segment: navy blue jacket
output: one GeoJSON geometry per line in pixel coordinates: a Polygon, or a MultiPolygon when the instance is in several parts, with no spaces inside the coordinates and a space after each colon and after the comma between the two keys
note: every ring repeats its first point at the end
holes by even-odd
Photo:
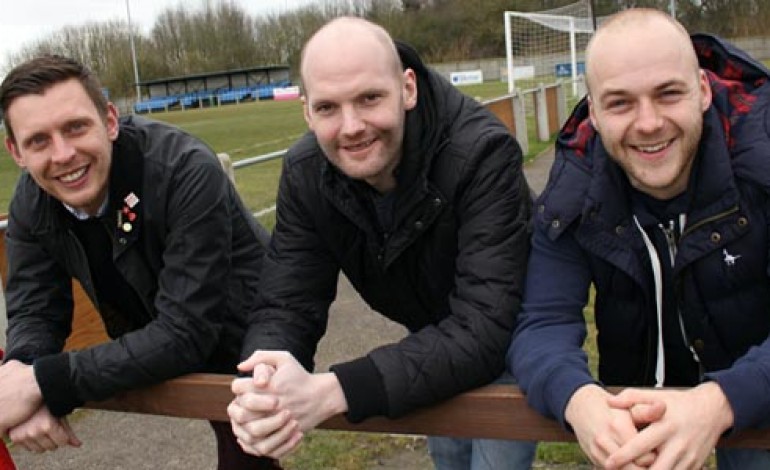
{"type": "MultiPolygon", "coordinates": [[[[588,104],[580,103],[558,137],[555,161],[547,187],[536,203],[535,226],[522,310],[508,355],[509,365],[535,410],[563,421],[566,404],[578,387],[594,382],[581,347],[587,333],[582,310],[588,301],[590,283],[596,285],[595,318],[598,331],[599,380],[607,385],[644,386],[654,385],[658,334],[652,265],[641,234],[633,222],[629,184],[621,168],[611,160],[588,119],[588,104]]],[[[735,413],[734,429],[770,425],[770,299],[768,195],[770,191],[770,87],[768,70],[742,52],[711,36],[698,35],[693,36],[701,67],[707,71],[714,97],[711,107],[704,113],[704,129],[688,188],[687,223],[679,241],[669,291],[683,324],[677,333],[685,348],[697,355],[701,370],[690,385],[710,379],[720,384],[735,413]]]]}

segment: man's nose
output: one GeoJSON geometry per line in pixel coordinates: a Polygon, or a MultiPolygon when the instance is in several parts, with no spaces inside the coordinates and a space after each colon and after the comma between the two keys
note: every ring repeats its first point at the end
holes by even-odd
{"type": "Polygon", "coordinates": [[[352,106],[350,106],[343,109],[342,116],[342,123],[341,132],[345,135],[354,135],[362,132],[365,128],[365,124],[360,114],[359,110],[352,106]]]}
{"type": "Polygon", "coordinates": [[[69,140],[59,134],[55,134],[52,138],[52,161],[58,163],[65,163],[71,160],[76,154],[76,149],[69,140]]]}
{"type": "Polygon", "coordinates": [[[640,100],[637,114],[634,125],[639,132],[650,133],[658,131],[662,126],[663,120],[658,108],[651,100],[640,100]]]}

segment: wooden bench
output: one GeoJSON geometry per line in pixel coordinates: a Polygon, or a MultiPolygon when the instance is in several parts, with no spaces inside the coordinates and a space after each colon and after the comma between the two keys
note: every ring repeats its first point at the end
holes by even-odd
{"type": "MultiPolygon", "coordinates": [[[[439,404],[421,409],[399,419],[375,417],[358,424],[350,424],[341,416],[336,416],[320,425],[324,429],[382,433],[413,434],[543,441],[575,441],[574,435],[565,431],[554,421],[544,418],[528,407],[520,390],[512,385],[490,385],[457,396],[439,404]]],[[[227,421],[226,408],[233,397],[229,385],[235,376],[216,374],[191,374],[153,386],[122,393],[106,401],[87,403],[87,408],[197,419],[227,421]]],[[[99,315],[78,283],[73,282],[75,309],[73,332],[67,343],[67,348],[82,348],[107,340],[99,315]]],[[[746,430],[737,436],[720,440],[720,446],[770,448],[770,430],[746,430]]],[[[5,280],[7,271],[4,234],[0,231],[0,273],[5,280]]]]}

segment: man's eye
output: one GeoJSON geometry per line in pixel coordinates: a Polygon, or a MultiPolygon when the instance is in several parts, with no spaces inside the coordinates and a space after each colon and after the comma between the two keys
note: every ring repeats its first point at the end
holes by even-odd
{"type": "Polygon", "coordinates": [[[615,110],[615,111],[623,109],[623,108],[628,106],[629,103],[628,100],[622,99],[616,99],[614,100],[608,101],[606,104],[606,108],[610,110],[615,110]]]}
{"type": "Polygon", "coordinates": [[[660,97],[665,101],[678,101],[684,93],[680,90],[673,89],[671,90],[665,90],[661,93],[660,97]]]}
{"type": "Polygon", "coordinates": [[[79,121],[74,121],[67,126],[67,132],[71,134],[75,134],[83,132],[87,127],[86,123],[79,121]]]}
{"type": "Polygon", "coordinates": [[[36,135],[27,140],[27,145],[28,147],[35,150],[43,148],[47,144],[48,140],[45,135],[36,135]]]}
{"type": "Polygon", "coordinates": [[[332,112],[333,108],[334,107],[330,104],[320,104],[316,106],[315,105],[314,111],[315,109],[315,113],[324,115],[332,112]]]}

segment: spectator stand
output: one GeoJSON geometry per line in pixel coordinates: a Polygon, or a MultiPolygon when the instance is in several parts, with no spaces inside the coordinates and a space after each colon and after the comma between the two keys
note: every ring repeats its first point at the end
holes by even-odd
{"type": "Polygon", "coordinates": [[[269,99],[273,99],[273,89],[291,85],[289,66],[270,65],[257,67],[175,77],[140,82],[139,86],[145,99],[135,103],[133,109],[138,114],[168,111],[174,109],[182,109],[197,108],[227,104],[269,99]]]}

